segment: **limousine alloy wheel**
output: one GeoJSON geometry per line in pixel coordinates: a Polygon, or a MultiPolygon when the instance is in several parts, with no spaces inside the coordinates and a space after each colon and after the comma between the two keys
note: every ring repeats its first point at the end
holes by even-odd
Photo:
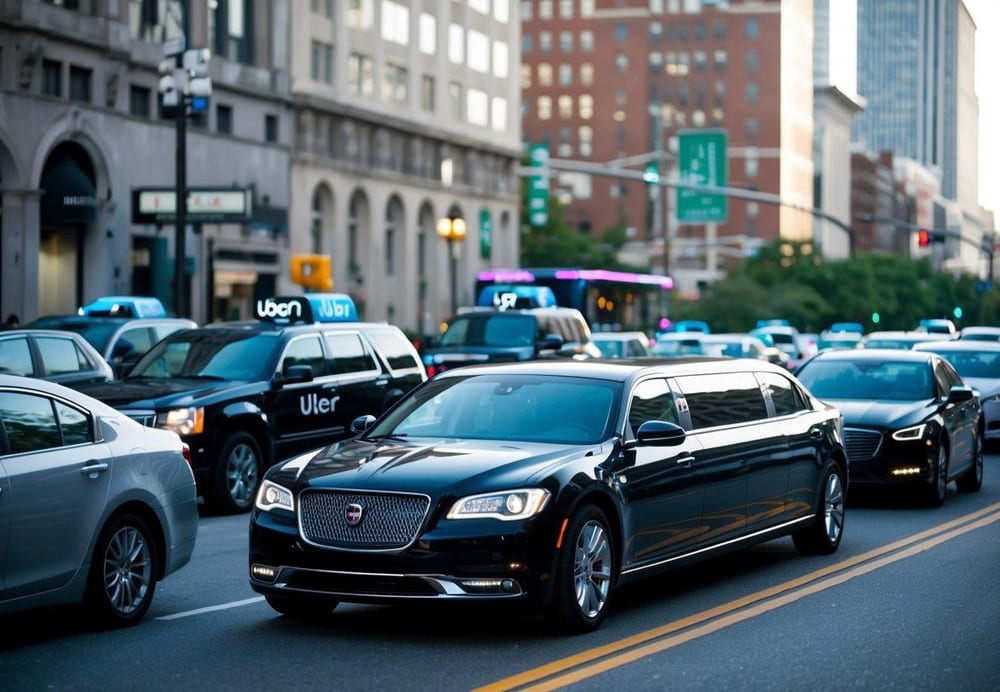
{"type": "Polygon", "coordinates": [[[585,506],[576,512],[568,523],[558,562],[558,569],[553,606],[553,614],[557,624],[569,632],[587,632],[596,629],[604,618],[611,591],[614,569],[614,551],[607,518],[601,510],[594,506],[585,506]]]}
{"type": "Polygon", "coordinates": [[[827,554],[836,552],[842,537],[845,514],[845,496],[842,470],[837,463],[829,463],[820,491],[817,515],[809,527],[793,534],[793,542],[800,552],[811,554],[827,554]]]}

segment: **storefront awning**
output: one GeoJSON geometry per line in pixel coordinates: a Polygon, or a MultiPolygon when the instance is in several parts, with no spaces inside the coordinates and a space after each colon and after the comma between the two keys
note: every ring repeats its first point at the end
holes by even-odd
{"type": "Polygon", "coordinates": [[[42,176],[41,187],[44,193],[40,203],[42,224],[75,224],[90,223],[96,220],[98,207],[94,183],[80,167],[68,156],[64,155],[48,163],[42,176]]]}

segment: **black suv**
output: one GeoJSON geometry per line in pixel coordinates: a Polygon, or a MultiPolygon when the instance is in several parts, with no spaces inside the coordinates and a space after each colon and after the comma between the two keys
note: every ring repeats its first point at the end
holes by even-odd
{"type": "Polygon", "coordinates": [[[472,308],[455,316],[448,324],[439,341],[424,352],[423,361],[429,376],[458,366],[490,362],[509,362],[558,357],[585,359],[602,357],[600,350],[591,339],[591,332],[582,314],[574,308],[544,307],[545,308],[496,310],[485,308],[472,308]]]}
{"type": "Polygon", "coordinates": [[[176,431],[191,448],[192,465],[201,495],[210,509],[221,512],[245,511],[252,506],[263,470],[282,459],[350,436],[350,421],[363,414],[383,411],[427,377],[415,349],[399,328],[385,323],[359,323],[353,302],[344,294],[314,294],[309,296],[259,300],[255,309],[256,322],[219,324],[176,332],[154,346],[132,369],[125,380],[85,389],[87,393],[115,407],[142,424],[176,431]]]}

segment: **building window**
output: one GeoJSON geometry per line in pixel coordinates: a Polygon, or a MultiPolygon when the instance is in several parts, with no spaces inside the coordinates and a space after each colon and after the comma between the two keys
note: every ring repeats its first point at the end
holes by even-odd
{"type": "Polygon", "coordinates": [[[662,14],[664,10],[663,0],[649,0],[649,10],[651,14],[662,14]]]}
{"type": "Polygon", "coordinates": [[[552,33],[547,31],[543,31],[539,33],[539,50],[544,53],[550,52],[552,47],[552,33]]]}
{"type": "Polygon", "coordinates": [[[485,15],[489,15],[489,0],[468,0],[468,6],[473,10],[485,15]]]}
{"type": "Polygon", "coordinates": [[[653,73],[658,73],[662,72],[663,66],[663,54],[657,50],[649,53],[649,62],[650,68],[653,73]]]}
{"type": "Polygon", "coordinates": [[[573,112],[573,101],[572,96],[566,95],[560,95],[558,98],[558,104],[559,118],[566,119],[572,118],[573,112]]]}
{"type": "Polygon", "coordinates": [[[703,51],[694,51],[693,55],[695,68],[696,72],[702,73],[706,71],[707,67],[707,54],[703,51]]]}
{"type": "Polygon", "coordinates": [[[754,39],[758,38],[759,32],[759,27],[757,18],[750,17],[746,21],[746,34],[749,38],[754,39]]]}
{"type": "Polygon", "coordinates": [[[222,104],[217,104],[216,109],[216,131],[221,134],[232,134],[232,117],[233,111],[231,106],[222,104]]]}
{"type": "Polygon", "coordinates": [[[595,7],[595,3],[594,0],[580,0],[580,17],[587,18],[593,16],[595,7]]]}
{"type": "Polygon", "coordinates": [[[619,73],[623,74],[627,73],[628,69],[628,59],[626,54],[622,53],[617,53],[615,57],[615,61],[616,69],[619,73]]]}
{"type": "Polygon", "coordinates": [[[530,54],[532,50],[532,34],[522,34],[522,55],[530,54]]]}
{"type": "Polygon", "coordinates": [[[579,38],[580,51],[589,53],[594,51],[594,34],[591,30],[580,31],[579,38]]]}
{"type": "Polygon", "coordinates": [[[580,83],[583,85],[588,86],[593,84],[594,70],[592,63],[582,63],[580,66],[580,83]]]}
{"type": "Polygon", "coordinates": [[[382,82],[381,98],[385,102],[397,105],[405,105],[408,100],[408,72],[407,68],[390,63],[386,63],[382,72],[383,77],[382,82]]]}
{"type": "Polygon", "coordinates": [[[747,103],[752,104],[756,104],[758,101],[758,87],[756,83],[752,82],[747,82],[745,89],[747,103]]]}
{"type": "Polygon", "coordinates": [[[573,68],[573,64],[561,64],[559,67],[559,82],[560,86],[572,86],[573,68]]]}
{"type": "Polygon", "coordinates": [[[71,65],[69,77],[69,94],[70,100],[87,103],[91,103],[91,85],[93,73],[92,69],[84,68],[79,66],[71,65]]]}
{"type": "Polygon", "coordinates": [[[717,81],[714,85],[714,104],[721,107],[724,103],[726,90],[725,82],[717,81]]]}
{"type": "Polygon", "coordinates": [[[311,47],[311,77],[313,81],[332,84],[333,80],[333,47],[329,44],[313,41],[311,47]]]}
{"type": "Polygon", "coordinates": [[[162,43],[167,37],[180,34],[182,30],[183,20],[183,3],[179,0],[130,0],[128,7],[128,19],[131,38],[158,43],[162,43]]]}
{"type": "Polygon", "coordinates": [[[464,121],[463,113],[462,90],[461,84],[455,82],[449,82],[449,105],[452,118],[456,121],[464,121]]]}
{"type": "Polygon", "coordinates": [[[614,29],[614,39],[616,43],[625,43],[627,36],[627,29],[625,23],[616,23],[614,29]]]}
{"type": "Polygon", "coordinates": [[[697,83],[695,86],[695,106],[698,108],[704,108],[706,100],[706,89],[705,84],[701,83],[697,83]]]}
{"type": "Polygon", "coordinates": [[[349,92],[355,94],[365,96],[371,96],[374,90],[373,69],[373,62],[371,57],[355,53],[349,55],[348,64],[348,84],[349,92]]]}
{"type": "Polygon", "coordinates": [[[755,74],[759,72],[759,56],[758,51],[752,50],[746,52],[746,68],[748,73],[755,74]]]}
{"type": "Polygon", "coordinates": [[[686,108],[689,103],[690,87],[686,84],[682,84],[677,87],[677,105],[682,108],[686,108]]]}
{"type": "MultiPolygon", "coordinates": [[[[757,178],[759,171],[759,162],[756,153],[747,152],[744,160],[746,177],[751,178],[757,178]]],[[[748,216],[749,214],[749,208],[748,210],[748,216]]]]}
{"type": "Polygon", "coordinates": [[[374,21],[373,0],[348,0],[347,5],[346,22],[349,27],[362,30],[372,30],[374,21]]]}
{"type": "Polygon", "coordinates": [[[421,52],[428,55],[432,55],[436,53],[436,17],[427,13],[421,13],[420,17],[419,32],[419,46],[421,52]]]}
{"type": "Polygon", "coordinates": [[[552,104],[551,97],[547,96],[539,96],[537,103],[537,116],[539,120],[549,120],[552,116],[552,104]]]}
{"type": "Polygon", "coordinates": [[[41,93],[47,96],[58,97],[62,97],[62,63],[58,61],[47,59],[43,59],[42,64],[42,76],[41,93]]]}
{"type": "Polygon", "coordinates": [[[725,71],[727,63],[727,52],[724,50],[716,50],[714,54],[714,68],[716,72],[721,72],[725,71]]]}
{"type": "Polygon", "coordinates": [[[745,131],[747,139],[756,139],[759,133],[759,122],[757,117],[747,117],[745,123],[745,131]]]}
{"type": "Polygon", "coordinates": [[[215,0],[209,3],[209,22],[208,32],[212,43],[211,48],[213,54],[235,62],[252,65],[254,60],[253,41],[253,0],[215,0]]]}
{"type": "Polygon", "coordinates": [[[480,90],[471,88],[467,90],[467,114],[468,122],[474,125],[485,127],[489,125],[488,97],[486,93],[480,90]]]}
{"type": "Polygon", "coordinates": [[[389,0],[383,0],[381,7],[381,36],[384,40],[403,45],[409,45],[409,7],[389,0]]]}
{"type": "Polygon", "coordinates": [[[725,28],[725,24],[724,20],[715,20],[713,23],[713,34],[714,38],[719,39],[724,39],[726,34],[725,28]]]}
{"type": "Polygon", "coordinates": [[[552,0],[539,0],[538,13],[539,19],[546,20],[552,19],[553,15],[553,5],[552,0]]]}
{"type": "Polygon", "coordinates": [[[530,64],[522,63],[520,73],[520,87],[524,89],[532,87],[532,68],[530,64]]]}
{"type": "Polygon", "coordinates": [[[421,107],[423,111],[432,112],[435,110],[435,80],[434,76],[424,74],[422,77],[421,84],[421,107]]]}
{"type": "Polygon", "coordinates": [[[677,25],[677,34],[678,40],[684,42],[689,39],[689,27],[687,23],[682,22],[677,25]]]}
{"type": "Polygon", "coordinates": [[[502,79],[508,78],[509,74],[510,60],[508,44],[506,42],[497,40],[493,44],[493,75],[502,79]]]}
{"type": "Polygon", "coordinates": [[[593,95],[585,94],[578,97],[578,110],[580,118],[587,120],[591,119],[593,115],[593,95]]]}
{"type": "Polygon", "coordinates": [[[706,26],[704,22],[699,20],[694,25],[694,36],[695,40],[700,41],[704,41],[706,37],[706,26]]]}
{"type": "Polygon", "coordinates": [[[617,88],[615,94],[615,104],[618,109],[623,109],[627,104],[627,91],[623,88],[617,88]]]}
{"type": "Polygon", "coordinates": [[[520,3],[520,18],[522,22],[529,21],[533,18],[533,3],[531,0],[527,0],[520,3]]]}
{"type": "Polygon", "coordinates": [[[502,97],[493,97],[491,101],[491,125],[493,130],[499,132],[505,132],[507,129],[507,117],[508,107],[507,100],[502,97]]]}
{"type": "Polygon", "coordinates": [[[547,63],[540,63],[537,68],[538,82],[540,86],[552,86],[553,74],[552,66],[547,63]]]}
{"type": "Polygon", "coordinates": [[[590,157],[593,152],[593,129],[588,126],[582,126],[578,128],[578,136],[579,154],[583,157],[590,157]]]}
{"type": "Polygon", "coordinates": [[[278,141],[278,116],[269,114],[265,116],[265,141],[273,143],[278,141]]]}
{"type": "Polygon", "coordinates": [[[573,153],[572,146],[572,131],[567,126],[559,129],[559,142],[557,150],[558,155],[562,157],[571,157],[573,153]]]}
{"type": "Polygon", "coordinates": [[[476,71],[484,74],[489,72],[490,52],[490,44],[489,39],[484,33],[473,30],[468,30],[468,48],[467,61],[470,68],[476,71]]]}
{"type": "Polygon", "coordinates": [[[657,21],[650,23],[650,40],[654,43],[660,43],[663,37],[663,26],[662,22],[657,21]]]}
{"type": "Polygon", "coordinates": [[[510,13],[509,6],[509,0],[493,0],[493,10],[494,18],[497,22],[505,24],[509,22],[510,13]]]}
{"type": "Polygon", "coordinates": [[[562,31],[560,34],[560,47],[562,52],[567,53],[572,52],[573,48],[573,31],[562,31]]]}
{"type": "Polygon", "coordinates": [[[457,24],[449,24],[449,47],[448,47],[449,61],[454,64],[463,64],[465,60],[465,48],[464,50],[465,35],[463,27],[457,24]]]}
{"type": "Polygon", "coordinates": [[[562,19],[573,19],[574,0],[559,0],[559,17],[562,19]]]}
{"type": "Polygon", "coordinates": [[[129,95],[129,111],[130,115],[143,118],[149,118],[151,115],[151,89],[149,88],[136,85],[131,85],[129,95]]]}

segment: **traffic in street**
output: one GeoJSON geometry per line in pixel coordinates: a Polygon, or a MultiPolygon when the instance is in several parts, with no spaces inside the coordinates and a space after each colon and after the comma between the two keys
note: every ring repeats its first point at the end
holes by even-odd
{"type": "Polygon", "coordinates": [[[144,622],[130,629],[99,632],[73,608],[8,616],[0,633],[0,678],[5,689],[108,690],[132,688],[255,689],[266,683],[289,689],[577,689],[865,689],[876,688],[994,690],[1000,685],[1000,667],[994,654],[1000,626],[1000,456],[989,455],[980,493],[960,495],[950,486],[945,506],[930,511],[907,495],[860,494],[850,502],[845,538],[836,555],[802,557],[787,537],[623,588],[601,631],[568,638],[534,617],[513,617],[502,607],[341,605],[334,613],[311,620],[295,620],[277,614],[249,587],[247,575],[247,516],[202,517],[193,560],[182,572],[162,583],[144,622]]]}

